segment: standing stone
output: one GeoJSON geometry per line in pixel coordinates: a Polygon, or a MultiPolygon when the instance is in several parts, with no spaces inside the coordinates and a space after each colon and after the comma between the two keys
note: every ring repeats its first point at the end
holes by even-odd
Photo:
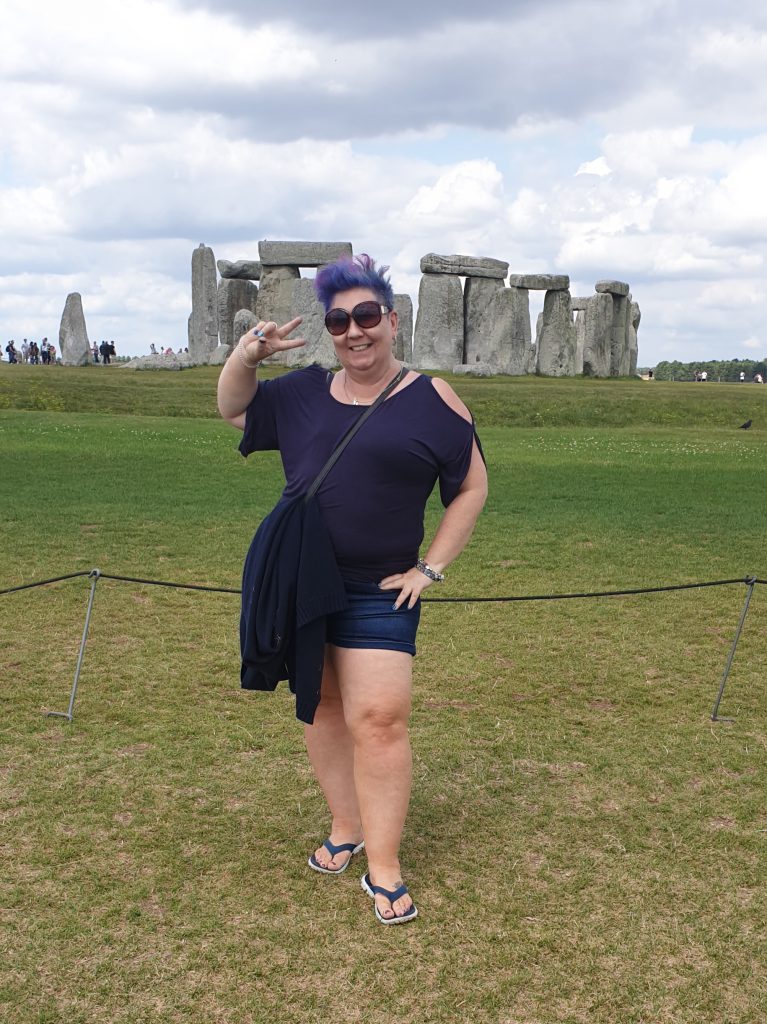
{"type": "Polygon", "coordinates": [[[320,267],[344,257],[351,258],[353,254],[352,243],[324,243],[305,241],[265,241],[259,241],[259,257],[264,270],[273,267],[291,266],[296,267],[320,267]]]}
{"type": "Polygon", "coordinates": [[[62,364],[72,366],[81,366],[88,365],[91,360],[91,353],[80,293],[70,293],[66,299],[59,330],[59,348],[62,364]]]}
{"type": "Polygon", "coordinates": [[[403,362],[407,365],[411,365],[413,353],[413,307],[411,297],[406,294],[394,294],[394,308],[398,315],[398,323],[394,349],[395,358],[403,362]]]}
{"type": "Polygon", "coordinates": [[[234,343],[236,344],[243,335],[249,331],[253,330],[258,322],[258,318],[253,310],[248,308],[244,308],[237,311],[234,318],[233,325],[233,331],[234,343]]]}
{"type": "Polygon", "coordinates": [[[610,364],[610,376],[622,376],[628,374],[628,343],[627,332],[628,300],[627,296],[620,296],[612,293],[613,310],[610,364]]]}
{"type": "Polygon", "coordinates": [[[230,349],[238,339],[235,337],[234,322],[235,316],[239,310],[246,309],[256,311],[258,288],[251,280],[243,279],[226,278],[219,281],[218,292],[218,319],[220,344],[230,349]]]}
{"type": "Polygon", "coordinates": [[[638,303],[631,301],[630,306],[629,350],[630,354],[630,359],[629,372],[632,376],[636,374],[638,358],[638,329],[641,318],[641,312],[638,303]]]}
{"type": "Polygon", "coordinates": [[[413,367],[420,369],[451,370],[457,364],[463,363],[463,296],[460,279],[456,276],[440,274],[427,274],[422,276],[419,288],[419,306],[416,321],[414,340],[413,367]]]}
{"type": "Polygon", "coordinates": [[[215,260],[213,250],[201,243],[192,253],[192,316],[189,343],[189,354],[194,364],[207,364],[211,353],[217,347],[219,338],[217,280],[215,260]]]}
{"type": "Polygon", "coordinates": [[[504,287],[502,281],[497,279],[474,277],[467,277],[463,291],[464,313],[464,350],[463,363],[468,364],[483,362],[493,366],[495,362],[495,352],[499,343],[498,331],[493,332],[493,319],[486,317],[488,308],[499,291],[504,287]]]}
{"type": "Polygon", "coordinates": [[[545,293],[540,338],[537,347],[537,374],[549,376],[574,376],[575,367],[576,334],[573,322],[570,294],[568,290],[552,290],[545,293]]]}
{"type": "MultiPolygon", "coordinates": [[[[527,289],[502,287],[496,290],[485,310],[480,326],[480,333],[487,356],[481,363],[488,366],[497,373],[512,375],[525,375],[528,371],[528,361],[531,348],[531,330],[529,308],[529,294],[527,289]]],[[[467,354],[467,365],[476,363],[467,354]]]]}
{"type": "Polygon", "coordinates": [[[575,313],[576,346],[575,361],[575,374],[580,376],[583,372],[584,360],[586,315],[585,309],[579,308],[575,313]]]}
{"type": "Polygon", "coordinates": [[[307,365],[317,363],[326,368],[332,368],[338,364],[332,337],[326,330],[324,324],[324,308],[317,298],[313,280],[305,278],[298,278],[290,282],[290,303],[291,313],[285,320],[299,315],[303,318],[302,323],[290,335],[294,337],[303,337],[307,344],[303,347],[289,350],[284,353],[284,363],[289,366],[307,365]]]}
{"type": "Polygon", "coordinates": [[[457,255],[444,256],[433,253],[429,253],[422,258],[420,262],[421,273],[440,274],[446,274],[503,280],[508,273],[509,263],[495,259],[457,255]]]}
{"type": "Polygon", "coordinates": [[[612,296],[604,293],[598,293],[589,299],[585,314],[583,368],[584,376],[608,377],[610,373],[610,364],[613,306],[612,296]]]}
{"type": "MultiPolygon", "coordinates": [[[[300,270],[294,266],[274,266],[264,268],[261,279],[256,304],[256,315],[259,320],[273,321],[280,325],[299,314],[293,312],[293,283],[300,278],[300,270]]],[[[269,358],[271,364],[284,364],[287,360],[287,353],[281,353],[269,358]]]]}

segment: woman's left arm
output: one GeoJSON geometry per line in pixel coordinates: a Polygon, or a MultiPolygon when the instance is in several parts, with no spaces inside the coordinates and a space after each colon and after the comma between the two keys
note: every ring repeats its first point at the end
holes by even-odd
{"type": "MultiPolygon", "coordinates": [[[[424,556],[424,562],[436,572],[441,573],[461,553],[471,537],[475,525],[487,497],[488,487],[486,468],[475,439],[473,443],[471,460],[468,472],[456,496],[445,511],[435,535],[424,556]]],[[[435,582],[417,567],[413,567],[405,573],[392,575],[382,580],[379,586],[385,590],[400,590],[393,607],[398,608],[406,602],[410,609],[414,606],[422,591],[435,582]]],[[[456,412],[471,423],[471,414],[448,384],[436,377],[432,383],[444,401],[456,412]]]]}

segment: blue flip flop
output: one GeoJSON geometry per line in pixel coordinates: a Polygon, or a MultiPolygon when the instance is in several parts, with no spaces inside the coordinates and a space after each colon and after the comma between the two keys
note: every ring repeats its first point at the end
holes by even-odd
{"type": "MultiPolygon", "coordinates": [[[[404,884],[392,891],[388,890],[381,886],[373,885],[370,880],[368,873],[361,878],[361,888],[374,899],[376,895],[382,895],[392,903],[410,891],[404,884]]],[[[414,919],[419,914],[414,904],[403,914],[388,918],[382,916],[376,903],[375,908],[375,915],[378,921],[385,925],[398,925],[414,919]]]]}
{"type": "Polygon", "coordinates": [[[344,864],[339,868],[335,869],[325,867],[318,862],[314,854],[309,857],[308,862],[309,866],[314,870],[323,873],[335,875],[339,875],[346,870],[354,855],[360,852],[364,847],[364,840],[358,844],[350,843],[335,845],[328,839],[322,844],[333,857],[342,852],[349,852],[350,856],[344,864]]]}

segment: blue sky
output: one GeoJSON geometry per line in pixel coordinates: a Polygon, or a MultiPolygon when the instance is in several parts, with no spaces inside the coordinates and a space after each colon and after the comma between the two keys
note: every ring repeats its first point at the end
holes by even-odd
{"type": "Polygon", "coordinates": [[[221,259],[255,258],[259,238],[345,241],[391,265],[394,287],[417,298],[420,257],[429,251],[494,257],[508,261],[513,272],[568,272],[574,294],[589,294],[602,276],[627,280],[641,309],[639,363],[767,355],[765,272],[767,253],[767,6],[748,0],[728,9],[709,0],[547,0],[475,6],[450,0],[363,5],[347,0],[321,5],[304,0],[266,5],[245,0],[71,0],[65,5],[4,0],[0,120],[0,333],[4,339],[56,337],[66,295],[80,291],[91,339],[112,338],[124,354],[147,352],[151,342],[176,349],[186,343],[192,249],[205,241],[221,259]]]}

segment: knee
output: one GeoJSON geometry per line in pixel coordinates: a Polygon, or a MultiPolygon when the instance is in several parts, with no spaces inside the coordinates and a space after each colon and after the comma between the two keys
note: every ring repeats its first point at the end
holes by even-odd
{"type": "Polygon", "coordinates": [[[408,730],[408,708],[377,708],[367,710],[347,723],[352,736],[357,744],[367,746],[384,746],[393,745],[407,738],[408,730]]]}

